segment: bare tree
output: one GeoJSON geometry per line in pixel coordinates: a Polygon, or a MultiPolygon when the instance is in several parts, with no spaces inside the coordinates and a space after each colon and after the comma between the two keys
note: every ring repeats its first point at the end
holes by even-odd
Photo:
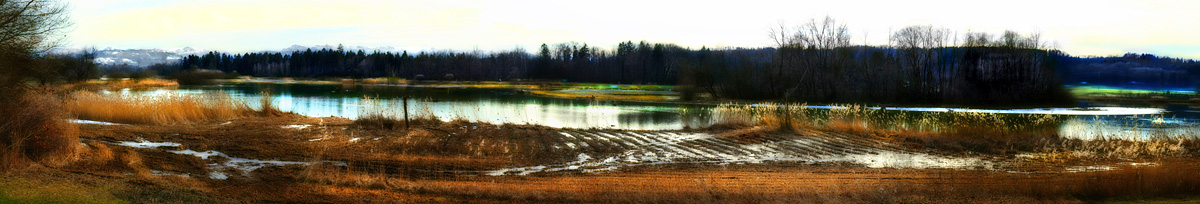
{"type": "Polygon", "coordinates": [[[942,87],[948,77],[949,68],[948,64],[942,61],[943,56],[947,55],[945,47],[952,36],[949,29],[936,27],[928,25],[918,25],[916,26],[909,26],[896,31],[890,36],[891,45],[899,50],[902,63],[911,72],[907,85],[913,93],[940,94],[941,90],[933,87],[942,87]]]}
{"type": "Polygon", "coordinates": [[[790,28],[782,23],[770,29],[770,36],[779,48],[778,64],[775,75],[767,81],[788,81],[792,84],[784,87],[772,87],[772,92],[782,92],[785,98],[798,98],[827,97],[835,92],[830,91],[837,79],[841,78],[840,71],[843,66],[842,61],[849,55],[840,55],[850,44],[851,37],[847,26],[828,16],[822,19],[812,19],[807,23],[790,28]]]}
{"type": "Polygon", "coordinates": [[[56,46],[57,38],[54,37],[57,32],[71,25],[66,12],[66,4],[51,0],[0,0],[0,47],[0,51],[7,53],[15,52],[44,51],[56,46]]]}
{"type": "Polygon", "coordinates": [[[970,31],[966,34],[966,38],[964,44],[965,47],[979,47],[990,46],[992,43],[992,38],[990,34],[982,32],[970,32],[970,31]]]}
{"type": "Polygon", "coordinates": [[[0,0],[0,73],[0,87],[6,92],[19,91],[12,89],[25,86],[24,80],[36,71],[37,67],[33,57],[43,54],[57,45],[56,33],[70,25],[66,11],[66,4],[60,3],[54,0],[0,0]]]}

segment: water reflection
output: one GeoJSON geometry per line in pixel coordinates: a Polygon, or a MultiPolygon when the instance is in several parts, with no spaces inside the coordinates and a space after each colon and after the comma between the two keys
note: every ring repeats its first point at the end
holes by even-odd
{"type": "MultiPolygon", "coordinates": [[[[409,115],[413,117],[432,116],[445,120],[461,119],[501,124],[534,124],[560,128],[611,128],[633,130],[659,130],[703,127],[713,123],[715,104],[649,103],[559,99],[527,95],[518,90],[504,89],[448,88],[390,86],[364,86],[289,84],[226,84],[213,86],[186,86],[176,89],[100,91],[109,94],[159,95],[172,93],[191,94],[210,92],[223,92],[241,100],[258,101],[265,90],[273,95],[272,103],[282,110],[312,116],[336,116],[354,119],[359,117],[363,109],[380,110],[392,115],[403,115],[403,96],[407,95],[409,115]],[[370,103],[363,101],[365,97],[373,98],[370,103]]],[[[1183,105],[1169,105],[1153,109],[1137,108],[1103,108],[1087,110],[1071,109],[1037,109],[1003,110],[927,108],[886,108],[890,110],[919,111],[936,111],[1055,114],[1078,115],[1064,123],[1059,132],[1062,136],[1085,139],[1112,138],[1156,139],[1161,138],[1196,137],[1199,114],[1194,107],[1183,105]],[[1160,113],[1151,115],[1128,115],[1142,113],[1160,113]],[[1104,115],[1117,114],[1126,116],[1104,115]]],[[[1089,104],[1084,107],[1106,106],[1111,107],[1130,107],[1128,104],[1089,104]]],[[[814,109],[836,108],[823,106],[810,106],[814,109]]]]}
{"type": "Polygon", "coordinates": [[[1200,122],[1194,119],[1174,118],[1165,118],[1161,115],[1145,115],[1141,116],[1085,116],[1075,117],[1065,122],[1059,130],[1059,136],[1088,140],[1107,139],[1118,139],[1143,141],[1148,140],[1167,140],[1185,138],[1200,138],[1200,122]]]}

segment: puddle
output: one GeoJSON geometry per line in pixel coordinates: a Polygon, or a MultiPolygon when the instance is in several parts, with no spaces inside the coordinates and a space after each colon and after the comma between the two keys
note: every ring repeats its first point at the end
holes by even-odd
{"type": "Polygon", "coordinates": [[[178,147],[182,144],[171,142],[151,142],[144,140],[140,140],[136,142],[130,141],[124,141],[113,143],[117,145],[137,148],[146,148],[155,149],[161,147],[178,147]]]}
{"type": "MultiPolygon", "coordinates": [[[[935,168],[961,168],[966,169],[989,163],[989,162],[974,158],[955,158],[916,153],[906,153],[882,152],[878,154],[867,154],[849,155],[842,158],[835,158],[831,160],[840,160],[864,165],[870,168],[912,168],[916,169],[935,168]]],[[[990,170],[990,165],[982,167],[990,170]]]]}
{"type": "Polygon", "coordinates": [[[106,125],[128,125],[126,124],[114,123],[99,121],[88,120],[74,119],[68,119],[67,121],[72,123],[81,124],[87,124],[106,125]]]}
{"type": "MultiPolygon", "coordinates": [[[[182,150],[166,150],[170,153],[195,156],[207,160],[214,157],[223,157],[229,159],[223,162],[212,163],[207,166],[210,172],[207,176],[212,179],[223,180],[229,177],[224,170],[233,169],[239,172],[244,176],[248,176],[248,173],[260,168],[270,166],[305,165],[310,165],[316,163],[330,163],[343,166],[347,164],[340,162],[330,162],[332,161],[316,162],[282,161],[276,160],[262,160],[233,157],[218,151],[211,150],[205,151],[197,151],[189,149],[182,150]]],[[[155,149],[159,147],[177,147],[182,144],[170,142],[152,142],[141,140],[137,142],[125,141],[114,143],[118,145],[137,148],[155,149]]]]}
{"type": "Polygon", "coordinates": [[[1063,171],[1070,173],[1089,172],[1110,171],[1118,169],[1116,167],[1104,165],[1094,165],[1092,166],[1076,166],[1068,167],[1063,171]]]}
{"type": "Polygon", "coordinates": [[[304,129],[309,127],[312,125],[285,125],[287,126],[283,126],[280,128],[289,129],[304,129]]]}

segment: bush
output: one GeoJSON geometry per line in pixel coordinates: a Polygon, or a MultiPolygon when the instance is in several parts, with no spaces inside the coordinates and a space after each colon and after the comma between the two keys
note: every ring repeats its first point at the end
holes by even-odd
{"type": "Polygon", "coordinates": [[[7,169],[20,168],[34,162],[49,166],[63,166],[76,159],[79,147],[79,131],[77,126],[64,120],[66,114],[61,107],[58,99],[48,94],[42,95],[28,93],[19,95],[15,98],[4,99],[4,103],[0,103],[0,169],[7,169]]]}
{"type": "Polygon", "coordinates": [[[133,80],[135,81],[133,82],[139,82],[144,79],[156,76],[158,75],[152,70],[146,69],[145,69],[129,74],[129,78],[133,80]]]}
{"type": "Polygon", "coordinates": [[[108,80],[118,80],[118,81],[124,78],[129,78],[130,76],[130,74],[126,72],[122,72],[120,71],[118,72],[113,72],[108,74],[107,76],[108,80]]]}
{"type": "Polygon", "coordinates": [[[215,84],[215,79],[220,79],[228,77],[226,74],[219,71],[214,70],[198,69],[193,69],[193,70],[175,73],[169,77],[174,79],[181,85],[208,85],[215,84]]]}

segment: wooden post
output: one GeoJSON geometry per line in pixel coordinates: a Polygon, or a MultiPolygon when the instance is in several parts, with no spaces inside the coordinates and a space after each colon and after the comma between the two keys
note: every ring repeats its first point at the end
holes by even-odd
{"type": "Polygon", "coordinates": [[[409,124],[408,109],[408,102],[409,96],[406,94],[405,94],[402,100],[403,100],[403,109],[404,114],[405,126],[406,129],[410,128],[409,124]]]}

